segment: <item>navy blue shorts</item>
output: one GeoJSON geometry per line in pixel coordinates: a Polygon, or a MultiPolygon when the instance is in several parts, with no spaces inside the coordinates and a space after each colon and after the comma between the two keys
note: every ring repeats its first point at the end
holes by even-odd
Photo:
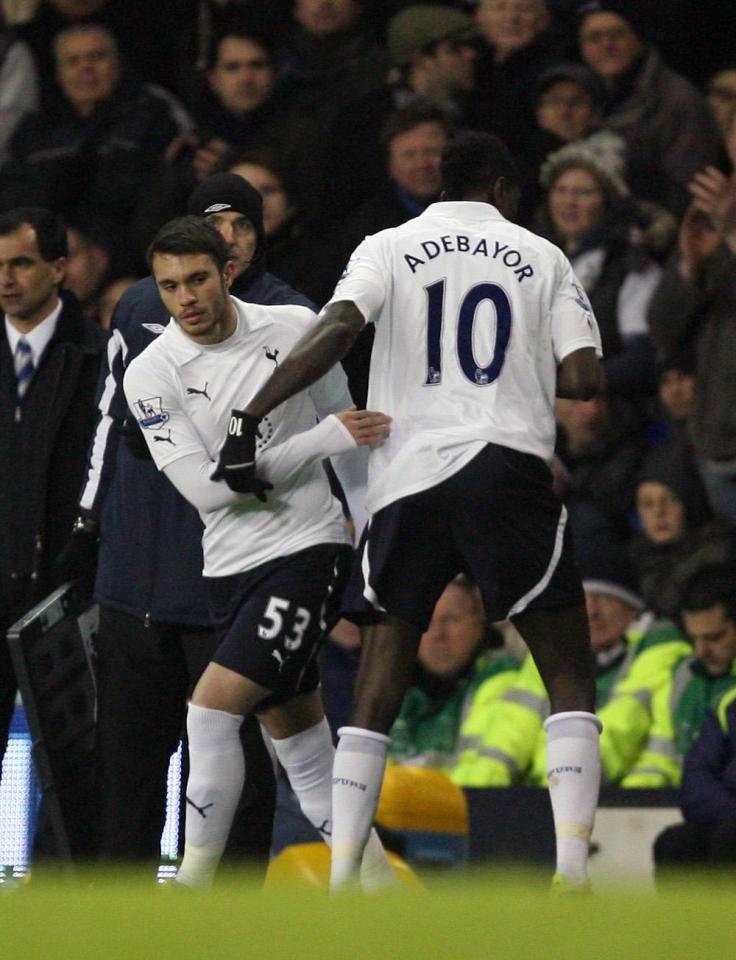
{"type": "Polygon", "coordinates": [[[429,489],[395,501],[375,514],[364,532],[343,603],[343,616],[359,624],[374,622],[382,610],[426,630],[436,603],[448,582],[459,573],[466,573],[479,584],[489,623],[529,610],[584,604],[581,580],[575,561],[566,511],[552,489],[552,475],[541,458],[498,445],[488,443],[472,460],[450,478],[429,489]]]}
{"type": "Polygon", "coordinates": [[[319,679],[316,654],[325,635],[338,619],[341,599],[354,551],[345,545],[323,544],[266,563],[246,572],[226,577],[207,578],[211,614],[219,633],[219,644],[211,661],[238,673],[273,692],[258,706],[259,711],[287,701],[297,695],[318,688],[319,679]]]}

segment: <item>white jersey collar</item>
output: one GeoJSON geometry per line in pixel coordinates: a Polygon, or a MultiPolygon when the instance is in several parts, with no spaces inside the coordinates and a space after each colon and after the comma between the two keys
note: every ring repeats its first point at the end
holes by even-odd
{"type": "Polygon", "coordinates": [[[431,204],[421,213],[420,217],[440,216],[453,219],[492,220],[506,220],[496,207],[488,203],[477,201],[443,201],[431,204]]]}
{"type": "Polygon", "coordinates": [[[209,346],[201,345],[192,340],[184,333],[172,316],[162,336],[165,340],[170,355],[177,366],[182,366],[203,354],[228,349],[231,344],[242,337],[247,330],[248,326],[245,310],[245,304],[237,298],[231,296],[231,300],[235,306],[238,319],[235,331],[227,340],[222,343],[209,346]]]}

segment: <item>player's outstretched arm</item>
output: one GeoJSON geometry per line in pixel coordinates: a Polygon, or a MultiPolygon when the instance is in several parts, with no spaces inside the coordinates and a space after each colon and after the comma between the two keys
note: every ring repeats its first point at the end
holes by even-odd
{"type": "MultiPolygon", "coordinates": [[[[330,415],[309,430],[293,435],[283,442],[267,449],[258,459],[261,500],[265,501],[265,490],[286,483],[306,465],[329,456],[338,456],[359,446],[377,444],[389,434],[390,418],[380,412],[351,409],[330,415]]],[[[200,512],[205,513],[244,502],[252,491],[235,491],[229,485],[211,482],[213,463],[203,450],[179,459],[164,468],[164,473],[182,495],[200,512]]]]}
{"type": "Polygon", "coordinates": [[[602,370],[594,347],[584,347],[567,355],[558,366],[557,375],[556,396],[563,399],[590,400],[598,393],[602,385],[602,370]]]}
{"type": "Polygon", "coordinates": [[[256,440],[260,419],[278,405],[314,383],[336,364],[347,352],[365,323],[363,315],[351,301],[339,301],[327,307],[317,325],[300,340],[244,410],[232,410],[228,435],[220,453],[213,480],[224,479],[230,488],[241,493],[251,492],[263,500],[263,482],[256,474],[256,440]]]}
{"type": "Polygon", "coordinates": [[[260,418],[290,397],[313,384],[345,356],[365,324],[364,316],[352,301],[336,301],[325,308],[318,323],[298,342],[247,406],[245,412],[251,416],[260,418]]]}

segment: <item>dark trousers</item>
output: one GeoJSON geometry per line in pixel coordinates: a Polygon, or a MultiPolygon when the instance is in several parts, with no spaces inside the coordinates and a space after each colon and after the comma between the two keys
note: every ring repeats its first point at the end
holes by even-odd
{"type": "Polygon", "coordinates": [[[683,868],[714,869],[733,867],[736,863],[736,822],[726,821],[714,824],[686,823],[677,824],[667,828],[656,838],[654,846],[655,874],[657,881],[682,873],[683,868]]]}
{"type": "MultiPolygon", "coordinates": [[[[145,625],[139,618],[102,606],[97,644],[98,752],[98,784],[100,796],[100,858],[107,861],[158,862],[160,838],[165,820],[166,779],[170,758],[184,732],[187,699],[216,648],[214,631],[164,624],[145,625]]],[[[255,718],[248,717],[241,728],[246,767],[246,783],[228,843],[225,858],[267,866],[275,804],[275,782],[272,764],[255,718]]]]}
{"type": "Polygon", "coordinates": [[[0,614],[0,629],[3,633],[0,637],[0,770],[6,748],[10,724],[13,712],[17,685],[6,638],[9,627],[12,625],[8,619],[0,614]]]}
{"type": "Polygon", "coordinates": [[[7,745],[9,729],[13,713],[17,688],[17,683],[9,649],[7,643],[7,634],[11,626],[31,609],[41,599],[36,584],[29,579],[12,581],[8,578],[1,578],[0,583],[0,770],[7,745]]]}

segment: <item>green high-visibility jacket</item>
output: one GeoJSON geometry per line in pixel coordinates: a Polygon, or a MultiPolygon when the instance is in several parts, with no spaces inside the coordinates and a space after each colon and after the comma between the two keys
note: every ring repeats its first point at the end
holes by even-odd
{"type": "Polygon", "coordinates": [[[716,678],[710,676],[691,650],[689,655],[680,657],[671,672],[668,681],[656,692],[653,702],[653,719],[646,743],[635,765],[622,781],[621,786],[635,788],[676,787],[680,785],[683,759],[699,733],[707,712],[715,707],[724,693],[736,686],[736,659],[729,674],[716,678]]]}
{"type": "Polygon", "coordinates": [[[518,660],[498,651],[485,652],[477,658],[472,670],[458,681],[451,695],[438,700],[431,698],[421,687],[413,686],[407,691],[398,717],[391,730],[391,745],[388,758],[391,763],[448,770],[454,766],[463,747],[462,729],[466,718],[478,703],[489,703],[502,694],[514,680],[519,668],[518,660]]]}
{"type": "MultiPolygon", "coordinates": [[[[507,786],[516,783],[542,784],[546,782],[545,741],[543,723],[549,713],[549,701],[541,678],[531,656],[527,655],[513,684],[482,712],[479,708],[468,716],[465,728],[473,730],[476,742],[460,754],[458,762],[450,775],[457,785],[472,787],[507,786]]],[[[650,613],[638,619],[626,634],[627,651],[623,659],[598,674],[597,693],[601,714],[605,705],[619,699],[619,691],[623,688],[624,693],[614,713],[613,737],[602,737],[602,749],[611,752],[610,765],[614,770],[622,767],[619,721],[628,713],[641,713],[643,703],[652,696],[642,692],[655,689],[665,681],[673,661],[691,649],[675,626],[670,621],[657,621],[650,613]]],[[[651,719],[649,714],[647,722],[636,726],[624,752],[631,766],[645,743],[651,719]]]]}

